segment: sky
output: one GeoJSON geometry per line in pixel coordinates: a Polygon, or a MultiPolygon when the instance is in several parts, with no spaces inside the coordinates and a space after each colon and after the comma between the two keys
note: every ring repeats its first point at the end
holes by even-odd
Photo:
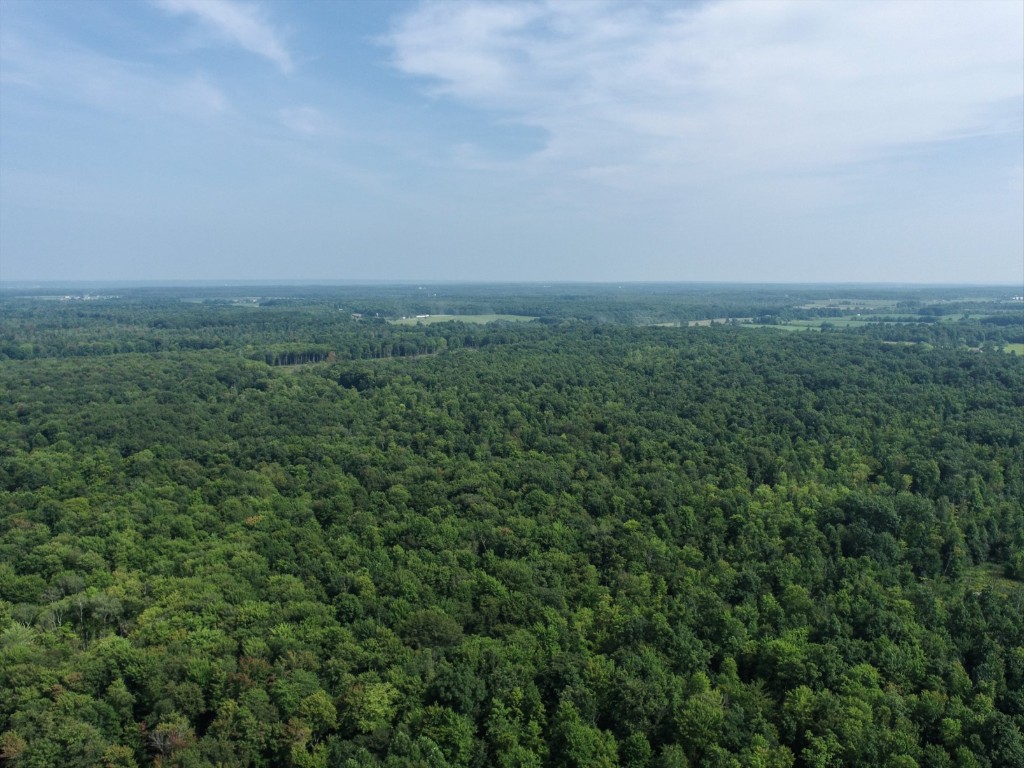
{"type": "Polygon", "coordinates": [[[1024,2],[665,1],[262,2],[237,0],[1,0],[0,5],[0,280],[192,281],[235,280],[894,282],[1020,284],[1024,281],[1024,2]]]}

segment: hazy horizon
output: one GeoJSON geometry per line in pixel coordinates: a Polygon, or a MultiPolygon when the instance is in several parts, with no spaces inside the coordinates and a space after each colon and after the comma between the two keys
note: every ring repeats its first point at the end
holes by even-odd
{"type": "Polygon", "coordinates": [[[1019,282],[904,282],[838,281],[798,282],[791,281],[667,280],[557,280],[553,281],[533,280],[441,280],[375,279],[370,278],[347,280],[333,279],[311,280],[261,279],[129,280],[54,279],[50,280],[0,280],[0,290],[20,290],[33,287],[161,288],[224,287],[240,288],[276,286],[294,288],[311,287],[412,287],[422,286],[445,287],[527,287],[531,288],[584,287],[620,288],[629,287],[665,287],[796,288],[816,289],[821,288],[914,289],[980,288],[1016,290],[1024,285],[1019,282]]]}
{"type": "Polygon", "coordinates": [[[239,0],[154,0],[138,3],[5,0],[0,18],[0,283],[97,284],[528,284],[705,283],[748,285],[1020,286],[1024,279],[1024,4],[1012,2],[851,3],[799,2],[243,2],[239,0]]]}

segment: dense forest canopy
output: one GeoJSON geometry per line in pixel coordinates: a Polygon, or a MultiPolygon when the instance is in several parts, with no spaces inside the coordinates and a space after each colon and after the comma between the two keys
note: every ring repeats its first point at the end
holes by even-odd
{"type": "Polygon", "coordinates": [[[1024,766],[1024,309],[1009,289],[820,286],[425,286],[171,288],[5,292],[0,299],[0,751],[10,766],[443,766],[676,768],[682,766],[1024,766]],[[392,321],[422,314],[454,316],[444,323],[401,325],[392,321]],[[537,318],[527,323],[482,322],[500,314],[537,318]]]}

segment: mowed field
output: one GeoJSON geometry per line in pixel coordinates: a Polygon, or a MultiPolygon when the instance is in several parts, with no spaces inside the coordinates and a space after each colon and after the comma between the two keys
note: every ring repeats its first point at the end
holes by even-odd
{"type": "Polygon", "coordinates": [[[483,324],[500,321],[521,322],[536,320],[535,316],[527,316],[500,314],[454,315],[430,315],[423,317],[405,317],[390,321],[394,324],[405,325],[430,324],[454,321],[479,324],[483,324]]]}
{"type": "Polygon", "coordinates": [[[859,299],[825,299],[815,300],[798,306],[799,309],[834,309],[847,311],[860,310],[882,310],[897,307],[898,299],[859,299]]]}
{"type": "MultiPolygon", "coordinates": [[[[884,314],[870,314],[862,316],[822,317],[790,320],[782,324],[765,325],[754,323],[744,323],[742,327],[766,327],[784,330],[819,330],[823,327],[844,328],[855,328],[884,323],[919,323],[926,322],[930,319],[919,315],[900,313],[888,313],[884,314]]],[[[952,323],[967,320],[982,320],[995,316],[991,313],[959,313],[937,316],[931,322],[952,323]]]]}

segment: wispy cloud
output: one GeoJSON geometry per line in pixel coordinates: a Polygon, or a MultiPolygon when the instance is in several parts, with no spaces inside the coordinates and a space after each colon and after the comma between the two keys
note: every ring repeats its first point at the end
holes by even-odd
{"type": "Polygon", "coordinates": [[[310,106],[295,106],[278,110],[278,117],[282,124],[295,133],[307,137],[321,135],[329,131],[331,127],[329,121],[320,110],[310,106]]]}
{"type": "Polygon", "coordinates": [[[530,158],[534,164],[571,170],[578,176],[617,185],[702,181],[708,177],[830,173],[924,144],[1021,129],[1021,101],[1024,89],[1024,4],[1003,2],[935,3],[712,2],[695,4],[596,2],[526,2],[522,3],[425,2],[397,21],[388,38],[398,70],[429,80],[431,92],[546,131],[546,146],[530,158]]]}
{"type": "Polygon", "coordinates": [[[230,110],[229,101],[218,87],[201,75],[185,76],[160,72],[137,63],[127,62],[92,51],[67,45],[49,47],[10,35],[5,35],[0,46],[0,56],[5,74],[4,83],[15,93],[20,90],[62,100],[105,112],[142,118],[168,114],[191,119],[214,118],[230,110]]]}
{"type": "Polygon", "coordinates": [[[222,39],[267,59],[276,64],[285,73],[293,70],[292,58],[281,39],[281,35],[270,23],[258,7],[225,0],[155,0],[156,5],[172,14],[192,17],[196,19],[222,39]]]}

